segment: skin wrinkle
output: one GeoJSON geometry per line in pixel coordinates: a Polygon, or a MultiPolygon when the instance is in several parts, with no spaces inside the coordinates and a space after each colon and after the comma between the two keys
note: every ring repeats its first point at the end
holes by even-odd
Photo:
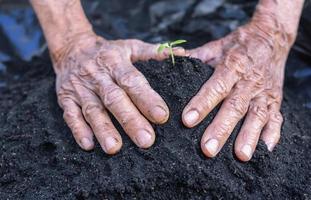
{"type": "MultiPolygon", "coordinates": [[[[68,53],[58,64],[63,66],[57,69],[64,69],[64,71],[60,72],[57,77],[59,83],[58,94],[60,104],[66,98],[74,99],[81,106],[87,122],[91,125],[94,131],[99,132],[97,124],[101,122],[90,116],[98,112],[102,107],[102,103],[109,109],[118,120],[122,126],[132,139],[137,143],[137,137],[134,135],[140,130],[147,130],[152,136],[149,144],[144,144],[144,148],[149,147],[154,141],[154,133],[148,121],[144,120],[138,111],[132,110],[137,108],[129,105],[133,103],[139,103],[145,106],[145,110],[141,111],[148,117],[152,117],[149,108],[158,105],[166,109],[167,107],[159,95],[152,91],[149,84],[142,84],[142,74],[130,65],[125,63],[132,63],[124,58],[116,62],[116,58],[123,54],[130,54],[131,48],[127,47],[128,41],[112,41],[110,45],[108,41],[101,43],[89,33],[90,38],[83,36],[83,40],[87,40],[89,42],[84,44],[80,39],[67,48],[75,50],[71,51],[64,50],[68,53]],[[149,93],[148,99],[153,96],[155,101],[151,103],[143,102],[140,94],[145,92],[149,93]],[[137,88],[140,87],[141,93],[137,93],[137,91],[132,92],[132,102],[124,91],[131,92],[129,88],[137,88]],[[98,101],[98,93],[103,102],[98,101]],[[76,66],[71,64],[76,62],[76,66]],[[121,66],[126,68],[120,68],[121,66]],[[119,84],[119,88],[116,84],[119,84]],[[84,91],[88,91],[86,94],[84,91]]],[[[102,140],[106,137],[101,137],[96,132],[97,138],[102,140]]],[[[144,44],[151,48],[155,48],[155,45],[144,44]]],[[[114,138],[120,138],[119,134],[115,133],[114,138]]],[[[100,128],[103,130],[107,129],[107,125],[100,128]]],[[[104,147],[104,141],[100,141],[102,147],[104,147]]],[[[67,123],[78,123],[76,121],[67,123]]],[[[155,121],[154,118],[150,121],[155,121]]],[[[107,115],[107,113],[102,114],[107,115]]]]}
{"type": "MultiPolygon", "coordinates": [[[[184,109],[183,116],[183,120],[189,110],[198,110],[201,115],[195,124],[198,124],[221,100],[225,99],[219,112],[213,121],[206,130],[202,138],[201,145],[203,151],[206,156],[214,157],[215,155],[206,149],[205,144],[208,139],[218,139],[219,143],[218,152],[227,139],[233,129],[241,118],[247,113],[247,118],[252,120],[245,120],[243,126],[248,128],[249,135],[237,138],[235,145],[235,151],[238,157],[243,161],[247,161],[250,159],[239,153],[244,144],[251,144],[252,152],[254,152],[260,133],[262,138],[269,146],[269,151],[279,141],[282,122],[282,116],[280,112],[285,63],[290,49],[295,39],[303,2],[302,0],[292,1],[279,1],[261,0],[252,19],[249,23],[239,28],[234,32],[223,38],[215,42],[206,44],[202,47],[187,52],[192,56],[201,59],[208,64],[213,64],[216,69],[211,79],[216,78],[214,82],[208,81],[184,109]],[[226,69],[235,71],[238,77],[232,86],[228,83],[235,77],[231,76],[218,76],[219,71],[226,69]],[[215,90],[218,86],[219,82],[225,83],[224,88],[229,89],[230,93],[223,96],[224,92],[215,90]],[[206,102],[202,102],[202,99],[207,99],[207,102],[213,102],[213,104],[206,106],[206,102]],[[204,52],[212,52],[207,57],[204,52]],[[258,97],[266,99],[259,102],[258,97]],[[247,98],[247,94],[251,94],[251,98],[247,98]],[[244,112],[248,107],[248,113],[244,112]],[[220,55],[216,52],[222,52],[220,55]],[[278,120],[274,120],[277,116],[278,120]],[[273,145],[269,144],[273,141],[273,145]]],[[[240,135],[246,134],[242,128],[240,135]]]]}
{"type": "MultiPolygon", "coordinates": [[[[56,89],[60,106],[67,112],[71,110],[77,111],[75,117],[66,117],[66,122],[74,131],[76,141],[81,145],[81,138],[85,137],[91,140],[94,134],[105,151],[105,128],[119,142],[112,151],[106,153],[116,153],[121,147],[122,141],[120,136],[114,128],[112,132],[106,127],[98,128],[99,120],[88,119],[91,129],[84,120],[84,114],[95,116],[94,113],[100,114],[102,119],[108,120],[109,127],[113,127],[105,110],[106,107],[117,119],[132,139],[137,143],[137,133],[142,130],[147,130],[151,135],[151,140],[143,147],[148,147],[153,144],[155,136],[150,124],[146,119],[156,123],[162,123],[167,120],[169,111],[167,106],[163,100],[150,86],[140,72],[132,72],[132,62],[139,60],[147,60],[151,58],[160,60],[168,56],[168,51],[158,54],[156,50],[158,45],[151,45],[135,39],[108,41],[96,35],[86,17],[79,0],[30,0],[33,6],[46,37],[56,75],[56,89]],[[151,114],[150,110],[158,106],[164,108],[166,115],[156,119],[151,114]],[[97,108],[103,108],[102,112],[92,109],[87,114],[80,110],[89,104],[97,108]]],[[[216,156],[204,149],[207,139],[219,139],[218,153],[239,120],[247,113],[246,123],[242,126],[249,130],[248,134],[237,140],[235,146],[235,151],[242,162],[251,159],[239,153],[244,144],[250,144],[253,153],[260,135],[266,143],[274,143],[268,148],[275,146],[280,136],[280,130],[283,118],[279,110],[281,105],[285,63],[289,51],[296,37],[299,19],[303,5],[304,0],[260,0],[253,18],[248,23],[222,39],[208,43],[201,47],[186,52],[182,49],[174,49],[175,55],[190,55],[212,65],[215,69],[214,74],[185,108],[183,114],[183,121],[185,125],[191,127],[197,124],[219,103],[225,99],[223,106],[212,123],[206,130],[202,138],[201,145],[203,152],[208,156],[216,156]],[[191,109],[199,112],[199,120],[191,124],[185,123],[185,116],[191,109]]]]}
{"type": "MultiPolygon", "coordinates": [[[[137,133],[141,130],[147,131],[150,136],[145,137],[150,141],[144,141],[143,148],[149,148],[153,143],[155,138],[153,129],[145,117],[155,123],[162,123],[166,121],[169,113],[168,108],[162,98],[151,88],[149,84],[141,84],[147,80],[132,66],[132,56],[134,60],[163,59],[167,57],[167,54],[158,54],[156,49],[159,45],[154,45],[135,40],[124,40],[108,41],[96,35],[93,31],[83,12],[80,1],[76,0],[67,0],[47,1],[32,0],[31,2],[36,12],[48,43],[49,49],[56,75],[56,88],[59,104],[64,110],[66,114],[66,122],[72,130],[76,140],[79,145],[86,150],[90,150],[92,148],[82,146],[82,137],[87,138],[92,142],[91,146],[95,146],[92,139],[94,134],[105,152],[109,154],[118,152],[120,150],[122,143],[121,137],[114,127],[105,109],[105,107],[112,113],[133,141],[137,143],[137,133]],[[166,116],[154,117],[149,108],[162,107],[166,113],[166,116]],[[112,150],[107,151],[105,140],[110,134],[114,139],[110,139],[109,149],[114,140],[118,142],[112,150]],[[68,117],[68,111],[76,109],[80,110],[82,117],[77,117],[79,113],[70,113],[75,116],[68,117]],[[130,72],[136,76],[130,75],[122,74],[122,72],[130,72]],[[134,91],[132,90],[138,87],[141,92],[134,91]],[[99,124],[105,122],[105,127],[99,124]],[[94,132],[91,131],[89,124],[94,132]],[[141,95],[143,93],[147,95],[141,95]]],[[[184,50],[173,51],[178,55],[184,55],[184,50]]]]}

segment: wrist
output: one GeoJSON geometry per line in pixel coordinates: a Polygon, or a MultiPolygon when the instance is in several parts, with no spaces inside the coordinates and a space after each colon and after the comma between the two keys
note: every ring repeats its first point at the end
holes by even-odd
{"type": "Polygon", "coordinates": [[[304,0],[297,0],[293,1],[289,0],[277,0],[273,1],[269,0],[260,0],[255,12],[251,20],[251,24],[254,24],[257,28],[261,30],[271,37],[273,37],[277,40],[283,45],[287,45],[290,48],[293,44],[296,38],[299,21],[302,10],[304,0]]]}
{"type": "Polygon", "coordinates": [[[88,34],[94,34],[91,25],[85,15],[81,4],[80,0],[30,0],[31,3],[36,13],[44,33],[45,38],[46,38],[50,53],[53,54],[66,46],[74,40],[81,35],[88,34]]]}

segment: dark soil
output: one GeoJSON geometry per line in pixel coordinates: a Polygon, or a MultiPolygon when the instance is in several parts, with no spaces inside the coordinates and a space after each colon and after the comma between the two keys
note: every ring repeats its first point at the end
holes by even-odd
{"type": "Polygon", "coordinates": [[[54,87],[54,76],[48,59],[40,59],[36,58],[32,63],[25,75],[0,95],[0,199],[133,199],[272,199],[311,199],[311,134],[310,112],[302,108],[300,102],[285,88],[282,111],[285,119],[280,143],[273,153],[269,153],[264,144],[260,142],[253,158],[250,162],[246,163],[239,162],[233,155],[233,142],[239,129],[236,129],[219,155],[213,159],[208,159],[204,157],[199,147],[199,142],[204,130],[215,115],[215,111],[200,125],[192,129],[188,129],[183,126],[180,118],[183,107],[212,73],[212,69],[196,60],[182,58],[178,58],[176,65],[172,66],[169,60],[162,62],[151,61],[136,63],[137,68],[147,77],[154,89],[160,93],[170,107],[171,115],[169,122],[161,126],[154,126],[157,134],[156,144],[148,150],[141,150],[134,145],[115,122],[123,137],[124,145],[121,152],[114,156],[106,156],[97,143],[94,151],[88,152],[82,151],[75,142],[70,132],[62,118],[62,110],[58,107],[54,87]]]}

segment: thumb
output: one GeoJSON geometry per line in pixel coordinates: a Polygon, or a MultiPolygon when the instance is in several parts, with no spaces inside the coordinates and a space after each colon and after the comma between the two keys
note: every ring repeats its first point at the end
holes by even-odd
{"type": "MultiPolygon", "coordinates": [[[[162,60],[168,57],[169,57],[170,53],[168,49],[165,49],[163,52],[159,53],[158,50],[160,44],[152,44],[141,41],[139,40],[131,39],[126,41],[131,50],[131,58],[132,62],[134,62],[140,60],[144,61],[149,59],[162,60]]],[[[186,56],[186,52],[184,48],[180,47],[177,47],[173,48],[173,54],[176,56],[186,56]]]]}
{"type": "Polygon", "coordinates": [[[218,40],[210,42],[202,46],[194,49],[188,50],[187,49],[186,54],[193,58],[196,58],[202,60],[202,62],[207,63],[217,58],[219,58],[222,54],[222,50],[223,44],[222,40],[218,40]]]}

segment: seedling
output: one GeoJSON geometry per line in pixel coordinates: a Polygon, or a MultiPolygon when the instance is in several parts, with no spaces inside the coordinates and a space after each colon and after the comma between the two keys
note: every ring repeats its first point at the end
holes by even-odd
{"type": "Polygon", "coordinates": [[[175,65],[175,60],[173,51],[173,47],[183,43],[185,43],[188,41],[184,40],[178,40],[171,42],[166,42],[159,45],[161,46],[159,46],[157,51],[159,52],[157,53],[160,53],[164,51],[166,49],[170,50],[169,51],[169,52],[173,65],[175,65]]]}

